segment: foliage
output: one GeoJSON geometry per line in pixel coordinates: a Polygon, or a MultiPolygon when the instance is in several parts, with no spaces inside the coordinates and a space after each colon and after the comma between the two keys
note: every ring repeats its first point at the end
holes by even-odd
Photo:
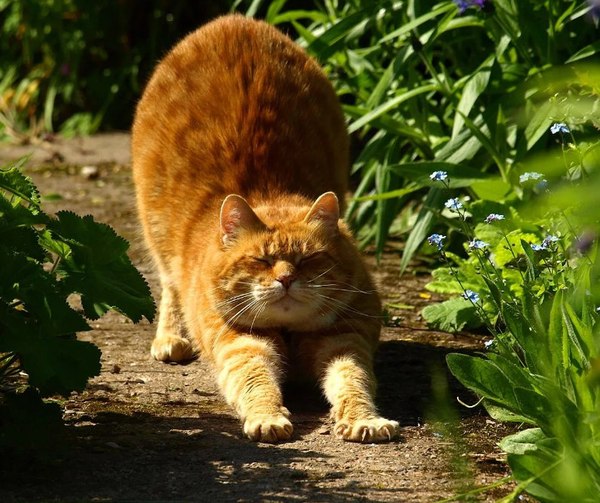
{"type": "MultiPolygon", "coordinates": [[[[600,492],[600,446],[598,442],[600,398],[600,326],[598,322],[600,299],[600,262],[597,239],[600,221],[593,205],[600,183],[600,162],[590,172],[582,166],[568,163],[565,175],[551,184],[537,172],[528,172],[519,177],[523,185],[542,184],[543,194],[534,195],[535,186],[524,190],[524,198],[531,201],[518,212],[514,205],[494,205],[504,213],[489,213],[485,223],[474,226],[482,201],[473,204],[472,212],[468,204],[452,198],[446,205],[456,216],[468,240],[469,259],[455,259],[444,250],[446,236],[435,234],[428,239],[448,264],[434,283],[450,282],[450,289],[459,289],[494,336],[487,354],[479,356],[452,354],[447,357],[450,370],[466,386],[481,396],[489,413],[496,419],[524,423],[532,427],[504,439],[500,445],[509,455],[507,459],[520,488],[544,502],[593,502],[600,492]]],[[[578,150],[573,137],[568,148],[578,150]]],[[[598,140],[591,148],[599,149],[598,140]]]]}
{"type": "Polygon", "coordinates": [[[64,210],[52,218],[41,210],[39,193],[31,181],[20,172],[23,161],[0,170],[0,279],[0,448],[26,446],[41,435],[39,425],[52,429],[60,422],[60,408],[50,404],[44,404],[41,399],[56,394],[67,395],[71,392],[83,390],[89,378],[100,372],[100,351],[93,343],[77,340],[76,332],[91,330],[85,318],[95,319],[113,308],[135,322],[144,317],[152,321],[155,309],[148,286],[125,254],[129,244],[107,225],[96,222],[91,216],[80,217],[64,210]],[[83,308],[75,309],[73,294],[78,294],[83,308]],[[22,374],[28,378],[25,383],[19,378],[22,374]]]}
{"type": "Polygon", "coordinates": [[[0,129],[0,137],[6,135],[22,140],[43,132],[50,133],[58,126],[63,134],[85,134],[93,132],[100,127],[128,128],[137,97],[157,59],[177,40],[209,17],[225,11],[230,3],[226,0],[211,2],[194,2],[158,0],[147,0],[142,6],[133,0],[98,2],[82,0],[0,0],[0,129]]]}
{"type": "Polygon", "coordinates": [[[590,105],[589,94],[598,96],[598,81],[586,75],[586,68],[573,65],[591,61],[600,49],[595,26],[587,13],[590,7],[580,1],[519,2],[507,0],[469,2],[435,1],[347,1],[327,0],[312,9],[286,9],[286,0],[269,2],[266,11],[259,8],[267,2],[254,1],[250,3],[251,14],[262,13],[270,23],[292,25],[300,36],[299,42],[324,63],[343,103],[357,147],[353,171],[359,182],[348,215],[360,231],[363,244],[374,241],[381,252],[391,227],[399,214],[408,213],[414,217],[402,219],[414,225],[396,227],[398,231],[409,232],[401,264],[404,269],[437,220],[435,210],[446,196],[426,178],[431,171],[442,169],[450,173],[455,187],[469,185],[473,197],[505,197],[525,158],[543,150],[552,142],[544,134],[552,122],[562,121],[568,114],[562,100],[576,92],[579,98],[569,106],[588,111],[582,122],[588,122],[594,110],[590,105]]]}

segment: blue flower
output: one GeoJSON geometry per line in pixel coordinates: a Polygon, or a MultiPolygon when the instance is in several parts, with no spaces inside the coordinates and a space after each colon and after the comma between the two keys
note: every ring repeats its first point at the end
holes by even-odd
{"type": "Polygon", "coordinates": [[[444,206],[452,211],[457,212],[461,209],[463,208],[463,206],[461,202],[460,202],[458,198],[452,198],[448,200],[447,200],[444,206]]]}
{"type": "Polygon", "coordinates": [[[556,236],[552,235],[548,235],[543,241],[542,243],[542,247],[546,248],[545,249],[549,248],[552,244],[558,242],[559,240],[560,239],[556,236]]]}
{"type": "Polygon", "coordinates": [[[456,5],[457,5],[458,9],[461,14],[465,12],[468,7],[470,6],[470,2],[467,0],[453,0],[456,5]]]}
{"type": "Polygon", "coordinates": [[[471,240],[468,244],[469,249],[476,249],[481,250],[487,248],[489,245],[489,243],[483,241],[478,239],[471,240]]]}
{"type": "Polygon", "coordinates": [[[460,14],[463,14],[467,8],[472,7],[479,7],[479,10],[483,8],[487,0],[453,0],[457,6],[460,14]]]}
{"type": "Polygon", "coordinates": [[[478,300],[480,299],[479,294],[467,288],[463,294],[463,299],[464,297],[467,301],[468,300],[474,304],[475,304],[480,301],[478,300]]]}
{"type": "Polygon", "coordinates": [[[443,241],[446,237],[446,236],[438,234],[433,234],[427,238],[427,242],[428,241],[430,245],[434,245],[435,246],[440,250],[442,249],[443,245],[443,241]]]}
{"type": "Polygon", "coordinates": [[[447,179],[448,175],[446,171],[433,171],[435,172],[431,173],[430,178],[433,181],[444,181],[447,179]]]}
{"type": "Polygon", "coordinates": [[[522,183],[532,180],[539,180],[543,175],[539,173],[535,172],[527,172],[522,174],[519,178],[519,182],[522,183]]]}
{"type": "Polygon", "coordinates": [[[505,218],[505,216],[501,214],[490,213],[487,217],[486,217],[484,221],[489,224],[493,222],[494,222],[506,219],[505,218]]]}
{"type": "Polygon", "coordinates": [[[570,129],[567,127],[565,123],[554,123],[550,128],[550,130],[552,134],[563,133],[565,134],[570,133],[570,129]]]}
{"type": "Polygon", "coordinates": [[[533,251],[540,251],[547,250],[551,248],[552,244],[558,242],[560,239],[556,236],[552,235],[548,235],[542,242],[541,244],[531,244],[531,247],[533,251]]]}
{"type": "Polygon", "coordinates": [[[522,184],[528,181],[533,180],[539,180],[543,175],[539,173],[535,172],[527,172],[519,176],[519,182],[522,184]]]}

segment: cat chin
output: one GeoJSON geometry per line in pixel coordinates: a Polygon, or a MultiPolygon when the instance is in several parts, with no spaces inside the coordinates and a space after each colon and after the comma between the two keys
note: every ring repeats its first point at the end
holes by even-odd
{"type": "Polygon", "coordinates": [[[275,328],[301,332],[305,332],[319,330],[333,325],[336,320],[335,312],[323,313],[311,306],[287,298],[280,301],[276,302],[265,308],[260,318],[253,319],[249,315],[248,320],[240,320],[238,323],[247,327],[270,329],[275,328]]]}

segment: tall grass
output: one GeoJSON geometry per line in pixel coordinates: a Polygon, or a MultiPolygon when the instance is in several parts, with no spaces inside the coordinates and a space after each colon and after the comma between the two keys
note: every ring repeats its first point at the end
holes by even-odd
{"type": "MultiPolygon", "coordinates": [[[[401,265],[404,269],[438,219],[435,209],[447,195],[427,182],[429,172],[442,168],[452,175],[453,188],[468,185],[471,197],[491,196],[502,199],[509,195],[522,163],[529,157],[546,149],[553,141],[544,134],[553,122],[563,121],[568,112],[560,105],[563,99],[582,90],[580,85],[568,86],[569,78],[586,71],[575,65],[593,61],[600,49],[588,2],[576,1],[517,2],[512,0],[487,1],[462,11],[453,1],[416,1],[324,0],[311,9],[286,9],[286,0],[267,2],[243,2],[252,14],[262,14],[271,23],[295,29],[299,41],[325,65],[343,103],[356,149],[353,169],[358,185],[348,213],[364,244],[373,242],[380,253],[392,228],[407,238],[401,265]]],[[[586,92],[597,95],[598,84],[588,81],[586,92]]]]}

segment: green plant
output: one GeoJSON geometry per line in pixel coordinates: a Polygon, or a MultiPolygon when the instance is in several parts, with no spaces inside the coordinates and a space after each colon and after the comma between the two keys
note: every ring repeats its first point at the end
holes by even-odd
{"type": "Polygon", "coordinates": [[[41,210],[39,193],[31,181],[19,171],[25,160],[0,170],[0,342],[0,450],[8,448],[39,448],[41,439],[49,439],[44,428],[57,429],[60,424],[60,408],[55,404],[42,402],[42,398],[58,394],[63,395],[83,390],[89,378],[100,372],[100,351],[93,343],[77,340],[76,333],[91,330],[86,319],[96,319],[111,309],[117,310],[136,323],[143,317],[152,320],[155,308],[148,286],[125,254],[129,244],[107,225],[96,222],[91,216],[80,217],[70,212],[61,211],[53,218],[41,210]],[[79,298],[82,308],[73,307],[79,298]]]}
{"type": "MultiPolygon", "coordinates": [[[[456,261],[445,269],[445,273],[462,292],[465,303],[494,336],[484,356],[450,354],[447,359],[450,370],[466,386],[480,395],[487,410],[495,419],[528,424],[530,428],[505,438],[499,445],[509,454],[508,462],[519,485],[513,496],[524,490],[544,502],[593,502],[600,493],[600,384],[598,363],[600,359],[600,332],[598,322],[600,298],[600,267],[597,238],[600,221],[593,209],[592,194],[597,194],[600,181],[600,164],[583,178],[573,178],[572,166],[568,165],[568,175],[560,185],[546,187],[521,210],[524,216],[520,217],[514,208],[503,207],[512,212],[509,220],[499,213],[491,213],[486,219],[488,242],[476,237],[481,225],[474,226],[478,212],[456,198],[448,200],[446,207],[454,213],[468,239],[469,259],[456,261]]],[[[444,249],[446,236],[435,234],[428,239],[445,260],[450,260],[444,249]]],[[[522,183],[540,182],[543,175],[529,172],[521,176],[522,183]]],[[[436,182],[447,183],[447,175],[432,174],[436,182]]]]}
{"type": "Polygon", "coordinates": [[[7,136],[23,141],[33,136],[58,130],[67,135],[92,133],[99,128],[129,128],[135,104],[147,77],[159,58],[180,38],[207,19],[225,11],[229,4],[228,0],[208,2],[187,2],[183,0],[148,0],[142,4],[132,0],[93,2],[85,0],[0,0],[0,138],[7,136]]]}
{"type": "Polygon", "coordinates": [[[514,177],[528,157],[544,151],[551,142],[544,134],[552,122],[562,121],[567,115],[561,100],[579,92],[579,105],[593,117],[586,94],[598,95],[597,80],[581,77],[587,71],[573,65],[592,60],[600,48],[596,41],[595,26],[586,14],[590,6],[580,1],[517,2],[513,0],[469,2],[475,6],[464,10],[466,2],[438,1],[372,2],[367,0],[315,2],[314,9],[286,9],[286,0],[269,2],[267,10],[261,9],[263,1],[250,2],[250,14],[262,13],[270,23],[292,25],[300,36],[299,42],[324,63],[343,103],[356,148],[353,172],[358,184],[348,213],[364,244],[374,242],[378,251],[382,250],[393,224],[395,232],[408,234],[401,263],[403,271],[437,221],[437,209],[447,196],[444,190],[429,183],[428,173],[441,169],[451,173],[454,188],[468,185],[473,198],[505,199],[514,184],[514,177]]]}

